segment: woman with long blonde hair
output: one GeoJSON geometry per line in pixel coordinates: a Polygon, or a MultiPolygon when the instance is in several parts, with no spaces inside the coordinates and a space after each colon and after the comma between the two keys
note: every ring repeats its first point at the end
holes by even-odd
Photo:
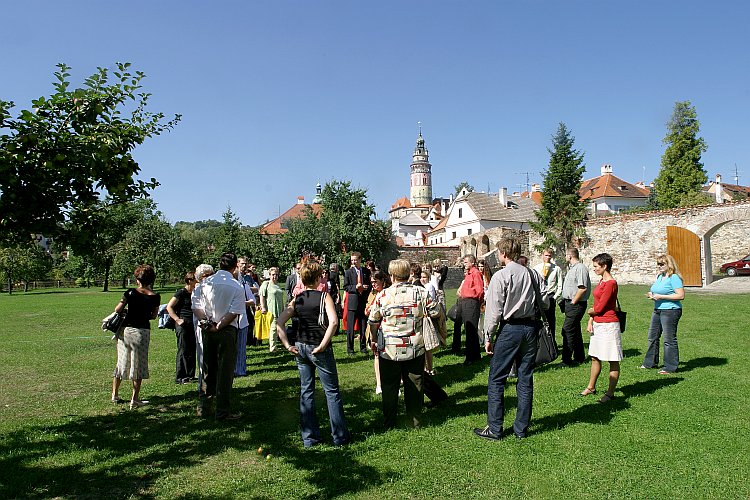
{"type": "Polygon", "coordinates": [[[682,306],[681,302],[685,296],[684,285],[675,259],[669,253],[657,257],[656,261],[659,271],[655,282],[646,296],[654,302],[654,309],[648,333],[648,348],[641,368],[646,369],[659,367],[659,351],[660,337],[663,337],[664,352],[663,357],[664,364],[659,374],[669,374],[677,371],[679,362],[679,355],[677,339],[677,327],[682,314],[682,306]]]}

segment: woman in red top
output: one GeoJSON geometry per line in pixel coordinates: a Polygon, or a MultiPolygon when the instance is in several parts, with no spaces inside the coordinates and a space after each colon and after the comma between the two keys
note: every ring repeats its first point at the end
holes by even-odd
{"type": "Polygon", "coordinates": [[[602,367],[602,361],[609,361],[610,368],[608,389],[598,402],[604,403],[614,398],[614,391],[618,382],[620,371],[620,362],[623,358],[621,339],[620,325],[616,314],[618,286],[611,274],[612,258],[608,253],[597,254],[593,259],[593,271],[602,278],[593,292],[594,300],[594,306],[588,310],[589,318],[587,330],[591,335],[589,347],[589,355],[592,360],[589,384],[580,396],[587,396],[596,393],[596,383],[602,367]]]}

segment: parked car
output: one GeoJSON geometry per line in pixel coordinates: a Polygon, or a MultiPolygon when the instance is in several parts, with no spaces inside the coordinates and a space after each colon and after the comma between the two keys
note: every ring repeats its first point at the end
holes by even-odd
{"type": "Polygon", "coordinates": [[[726,263],[721,266],[720,271],[727,274],[729,276],[736,276],[742,274],[750,274],[750,255],[748,255],[743,258],[739,260],[732,262],[726,263]]]}

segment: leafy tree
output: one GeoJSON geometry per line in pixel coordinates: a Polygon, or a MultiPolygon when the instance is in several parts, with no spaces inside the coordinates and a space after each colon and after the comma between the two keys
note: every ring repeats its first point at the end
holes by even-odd
{"type": "Polygon", "coordinates": [[[114,203],[109,199],[105,199],[86,215],[79,217],[77,212],[72,212],[71,220],[67,222],[64,226],[61,238],[75,254],[81,256],[87,265],[92,267],[95,273],[103,278],[103,291],[108,291],[109,285],[110,272],[116,253],[118,243],[124,239],[128,229],[140,221],[157,216],[156,204],[151,199],[142,199],[131,202],[114,203]]]}
{"type": "Polygon", "coordinates": [[[667,146],[661,161],[661,169],[654,182],[657,194],[658,208],[665,209],[672,208],[682,205],[684,197],[686,203],[690,203],[694,194],[700,191],[701,187],[707,180],[706,172],[701,161],[701,155],[708,149],[702,137],[698,137],[699,125],[696,111],[689,101],[675,102],[674,111],[667,125],[667,134],[663,141],[667,146]]]}
{"type": "Polygon", "coordinates": [[[226,252],[229,252],[237,254],[239,249],[241,225],[239,220],[235,213],[232,211],[231,207],[227,207],[226,211],[222,214],[223,218],[223,222],[218,231],[217,238],[215,242],[215,251],[214,260],[217,266],[221,255],[226,252]]]}
{"type": "Polygon", "coordinates": [[[0,100],[0,127],[4,132],[0,137],[0,237],[6,241],[22,242],[28,239],[30,234],[58,235],[64,223],[73,216],[87,220],[106,193],[117,204],[146,194],[159,183],[153,178],[146,182],[135,178],[141,169],[131,154],[133,149],[149,138],[172,128],[180,119],[179,114],[167,122],[162,113],[153,113],[147,110],[150,94],[139,92],[144,75],[141,71],[131,72],[129,63],[117,63],[112,80],[108,69],[102,68],[84,80],[83,88],[70,90],[69,66],[58,63],[53,95],[32,100],[33,110],[22,110],[15,119],[10,116],[14,102],[0,100]]]}
{"type": "Polygon", "coordinates": [[[28,288],[28,282],[45,278],[49,273],[52,262],[52,259],[46,251],[40,246],[33,242],[27,242],[22,244],[6,247],[0,247],[0,270],[7,285],[9,294],[12,294],[14,283],[18,281],[24,282],[26,291],[28,288]]]}
{"type": "Polygon", "coordinates": [[[455,186],[454,189],[454,197],[457,197],[462,190],[462,189],[466,188],[468,192],[474,192],[475,188],[466,181],[462,181],[462,182],[455,186]]]}
{"type": "Polygon", "coordinates": [[[548,150],[550,154],[549,166],[543,177],[542,200],[541,208],[535,212],[537,221],[530,224],[533,229],[545,239],[536,249],[540,251],[548,246],[561,251],[572,246],[574,238],[583,236],[581,223],[585,217],[585,206],[580,200],[579,192],[585,167],[583,162],[584,154],[574,148],[575,139],[564,123],[560,123],[557,132],[552,138],[553,148],[548,150]]]}

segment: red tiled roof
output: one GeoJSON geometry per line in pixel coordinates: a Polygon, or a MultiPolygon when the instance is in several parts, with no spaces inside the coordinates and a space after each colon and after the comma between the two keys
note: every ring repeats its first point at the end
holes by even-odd
{"type": "Polygon", "coordinates": [[[409,198],[408,198],[404,196],[404,197],[399,198],[392,206],[390,210],[391,211],[401,208],[412,208],[409,198]]]}
{"type": "Polygon", "coordinates": [[[538,205],[541,206],[542,202],[542,192],[540,191],[532,191],[530,194],[528,191],[524,191],[521,195],[521,197],[525,198],[529,198],[533,201],[538,205]]]}
{"type": "Polygon", "coordinates": [[[289,219],[304,217],[307,208],[311,208],[315,215],[319,217],[322,209],[322,204],[296,204],[278,217],[266,223],[261,227],[260,232],[264,234],[268,234],[273,235],[286,233],[288,229],[284,227],[284,222],[289,219]]]}
{"type": "Polygon", "coordinates": [[[590,200],[605,197],[645,198],[649,197],[649,191],[621,179],[611,174],[607,173],[597,177],[583,181],[579,192],[580,200],[590,200]]]}

